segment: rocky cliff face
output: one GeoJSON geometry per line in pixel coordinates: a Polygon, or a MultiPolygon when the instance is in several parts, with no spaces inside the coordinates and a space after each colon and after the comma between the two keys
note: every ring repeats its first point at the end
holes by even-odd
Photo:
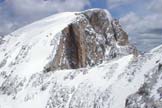
{"type": "Polygon", "coordinates": [[[110,14],[105,10],[97,9],[93,10],[88,10],[80,13],[76,13],[77,17],[75,21],[70,24],[65,28],[62,31],[59,46],[57,49],[57,53],[53,61],[50,62],[46,68],[47,71],[52,70],[59,69],[75,69],[84,67],[89,66],[91,66],[102,63],[104,61],[110,60],[119,56],[127,55],[130,54],[134,54],[136,57],[138,54],[138,52],[136,48],[129,43],[127,34],[121,27],[121,26],[117,20],[113,19],[112,18],[110,14]]]}

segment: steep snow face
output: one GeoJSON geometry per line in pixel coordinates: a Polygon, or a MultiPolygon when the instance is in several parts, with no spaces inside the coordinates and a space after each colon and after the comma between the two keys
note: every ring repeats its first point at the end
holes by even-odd
{"type": "Polygon", "coordinates": [[[129,96],[126,101],[126,108],[137,108],[135,107],[142,108],[162,108],[162,46],[158,46],[160,47],[154,48],[154,49],[150,51],[150,53],[145,55],[145,58],[148,58],[147,63],[144,67],[143,72],[144,70],[147,72],[143,73],[145,77],[144,78],[144,82],[137,91],[130,95],[129,96]]]}
{"type": "MultiPolygon", "coordinates": [[[[76,20],[76,16],[75,13],[67,12],[66,12],[49,17],[20,29],[13,33],[9,35],[4,37],[2,40],[3,43],[0,46],[0,93],[2,94],[15,95],[25,87],[30,80],[31,77],[36,73],[42,72],[44,67],[55,54],[59,43],[61,31],[62,30],[69,24],[76,20]]],[[[13,106],[8,103],[6,104],[1,101],[0,104],[1,102],[0,108],[4,108],[6,107],[8,108],[7,104],[8,105],[12,108],[13,107],[17,108],[19,104],[13,106]],[[6,106],[3,106],[4,103],[5,105],[6,106]]],[[[0,100],[4,99],[5,102],[5,98],[1,94],[0,98],[0,100]]],[[[31,94],[32,96],[32,91],[31,94]]]]}
{"type": "MultiPolygon", "coordinates": [[[[160,52],[157,52],[152,54],[152,53],[136,58],[132,55],[125,56],[117,59],[112,60],[90,68],[84,68],[72,70],[63,70],[45,73],[41,72],[37,72],[33,74],[29,79],[20,75],[14,73],[10,76],[6,78],[6,79],[3,83],[0,88],[0,104],[1,108],[19,108],[24,107],[29,108],[27,107],[42,108],[59,108],[57,107],[66,108],[124,108],[126,107],[131,108],[135,108],[132,106],[128,107],[128,105],[131,105],[129,98],[134,93],[139,91],[141,86],[146,82],[152,82],[154,86],[152,90],[155,92],[150,92],[150,96],[155,94],[157,99],[160,99],[160,95],[159,92],[156,92],[156,89],[160,90],[161,84],[161,80],[162,79],[158,78],[155,84],[154,79],[147,81],[148,76],[150,77],[155,74],[158,70],[159,63],[157,61],[161,60],[162,56],[160,52]]],[[[142,102],[136,100],[131,103],[139,104],[142,102]]],[[[161,77],[161,72],[159,72],[158,77],[161,77]]],[[[143,108],[142,104],[139,108],[143,108]]],[[[157,78],[157,75],[156,76],[152,78],[157,78]]],[[[161,106],[160,106],[156,108],[161,108],[161,106]]],[[[135,96],[132,97],[136,98],[135,96]]]]}
{"type": "Polygon", "coordinates": [[[110,62],[106,62],[98,66],[96,66],[92,68],[84,68],[76,70],[64,70],[46,73],[40,72],[38,72],[32,75],[29,80],[21,80],[22,76],[19,75],[19,79],[15,74],[5,80],[3,83],[0,89],[1,90],[0,101],[0,106],[3,108],[20,108],[24,107],[29,108],[27,107],[40,108],[56,108],[60,107],[65,108],[88,108],[101,107],[106,108],[111,105],[111,95],[116,95],[111,93],[112,85],[119,80],[121,75],[125,73],[125,69],[133,59],[133,55],[129,55],[120,59],[117,59],[110,62]]]}
{"type": "MultiPolygon", "coordinates": [[[[79,108],[134,108],[134,105],[138,105],[140,108],[144,107],[141,105],[149,103],[143,100],[143,104],[138,103],[136,103],[139,98],[134,96],[144,84],[151,82],[151,91],[150,96],[156,96],[155,101],[160,99],[161,93],[161,76],[162,48],[158,47],[146,54],[137,57],[138,52],[128,41],[128,36],[122,29],[118,21],[112,19],[111,15],[106,10],[93,9],[87,11],[70,13],[68,12],[55,15],[36,22],[20,29],[11,34],[1,39],[0,40],[0,108],[79,108]],[[70,69],[74,67],[79,69],[70,69]],[[157,79],[157,82],[152,80],[157,79]],[[152,77],[150,79],[146,76],[152,77]],[[156,92],[157,88],[159,92],[156,92]]],[[[145,98],[145,96],[141,95],[140,96],[145,98]]],[[[161,106],[156,108],[161,108],[161,106]]]]}
{"type": "Polygon", "coordinates": [[[1,73],[4,73],[3,77],[0,77],[0,85],[4,81],[3,78],[8,76],[13,74],[12,73],[21,75],[26,77],[32,75],[33,73],[42,71],[44,66],[47,64],[50,59],[52,59],[56,52],[56,50],[58,46],[60,38],[61,30],[65,28],[69,23],[73,22],[76,18],[75,13],[70,13],[66,12],[68,13],[64,13],[52,16],[25,27],[20,29],[17,31],[3,38],[3,41],[6,41],[1,45],[0,46],[0,57],[1,55],[0,62],[0,67],[1,73]]]}

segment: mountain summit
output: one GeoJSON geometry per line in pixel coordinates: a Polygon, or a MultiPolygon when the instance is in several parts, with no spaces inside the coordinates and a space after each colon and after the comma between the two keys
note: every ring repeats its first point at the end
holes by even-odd
{"type": "Polygon", "coordinates": [[[54,15],[41,20],[26,26],[0,39],[0,108],[80,108],[153,108],[151,107],[162,108],[162,101],[161,103],[162,95],[161,85],[162,79],[162,46],[157,47],[148,53],[141,55],[135,47],[129,42],[127,33],[122,28],[118,20],[112,18],[111,14],[107,10],[99,9],[92,9],[81,12],[67,12],[54,15]]]}
{"type": "MultiPolygon", "coordinates": [[[[51,61],[48,65],[47,67],[47,71],[49,71],[57,69],[75,69],[84,67],[91,66],[102,63],[105,60],[109,60],[116,57],[131,54],[137,54],[137,52],[136,48],[131,45],[128,41],[128,36],[126,32],[124,32],[119,23],[117,20],[113,20],[109,12],[105,10],[97,9],[91,9],[93,10],[89,10],[79,13],[73,13],[75,17],[72,22],[69,23],[64,29],[59,32],[61,34],[58,34],[59,38],[58,42],[59,42],[55,49],[56,53],[51,61]]],[[[51,35],[55,35],[52,32],[51,30],[51,35]]],[[[57,28],[56,24],[53,28],[54,30],[55,26],[57,28]]]]}

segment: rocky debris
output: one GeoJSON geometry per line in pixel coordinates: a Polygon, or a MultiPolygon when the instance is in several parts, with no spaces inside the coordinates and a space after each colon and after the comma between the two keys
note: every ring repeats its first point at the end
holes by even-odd
{"type": "Polygon", "coordinates": [[[114,36],[118,44],[121,46],[127,45],[129,43],[128,40],[128,36],[126,32],[124,31],[119,23],[120,22],[116,19],[115,19],[110,23],[112,23],[112,27],[114,32],[114,36]]]}
{"type": "Polygon", "coordinates": [[[0,36],[0,45],[4,43],[6,41],[3,40],[3,36],[0,36]]]}
{"type": "Polygon", "coordinates": [[[122,28],[118,20],[114,19],[112,19],[108,12],[105,10],[99,9],[95,9],[93,10],[88,10],[80,13],[76,13],[77,17],[76,21],[70,24],[63,30],[62,31],[60,42],[57,51],[57,53],[52,61],[45,67],[45,71],[49,71],[57,69],[75,69],[84,67],[89,66],[91,66],[102,63],[105,60],[110,60],[117,57],[130,54],[135,54],[133,55],[138,56],[138,52],[136,48],[132,45],[129,43],[127,34],[122,28]]]}
{"type": "Polygon", "coordinates": [[[146,76],[146,81],[144,83],[135,94],[130,95],[126,100],[125,104],[125,108],[162,108],[162,87],[160,86],[156,86],[161,84],[157,84],[161,82],[162,74],[161,76],[162,68],[158,68],[162,65],[160,64],[157,66],[152,70],[151,71],[152,74],[148,76],[146,76]]]}
{"type": "Polygon", "coordinates": [[[6,64],[7,60],[6,58],[1,61],[0,62],[0,68],[1,68],[6,64]]]}

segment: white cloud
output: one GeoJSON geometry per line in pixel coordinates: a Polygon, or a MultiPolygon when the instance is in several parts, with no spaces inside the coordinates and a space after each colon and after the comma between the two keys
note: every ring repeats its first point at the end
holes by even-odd
{"type": "MultiPolygon", "coordinates": [[[[134,12],[127,13],[126,15],[121,18],[120,17],[120,21],[122,25],[128,33],[130,36],[132,41],[135,41],[137,46],[142,50],[146,50],[145,51],[154,47],[160,44],[162,44],[162,19],[162,14],[161,9],[162,11],[162,0],[149,0],[149,1],[144,3],[146,4],[144,5],[138,10],[134,12]]],[[[139,8],[138,5],[137,7],[139,8]]]]}
{"type": "Polygon", "coordinates": [[[84,9],[85,6],[90,4],[88,0],[5,0],[4,2],[0,3],[0,35],[3,35],[9,33],[18,28],[41,18],[51,15],[58,12],[71,11],[78,11],[84,9]]]}
{"type": "Polygon", "coordinates": [[[120,23],[124,26],[127,31],[131,31],[131,32],[136,30],[137,28],[135,27],[139,25],[137,24],[140,20],[141,18],[134,13],[135,12],[131,12],[129,13],[123,17],[121,18],[120,19],[120,23]]]}
{"type": "Polygon", "coordinates": [[[131,37],[134,42],[135,40],[138,47],[143,50],[147,50],[146,48],[150,49],[151,48],[155,47],[157,45],[162,44],[161,39],[162,41],[162,16],[161,14],[151,13],[147,15],[143,16],[141,16],[133,12],[131,12],[124,16],[125,17],[120,18],[120,21],[122,25],[131,37]],[[144,48],[146,49],[143,49],[144,48]]]}
{"type": "Polygon", "coordinates": [[[161,21],[162,15],[158,14],[151,14],[144,16],[140,16],[135,13],[131,12],[129,13],[123,17],[119,19],[121,20],[119,21],[123,24],[121,25],[124,25],[127,30],[133,32],[131,31],[135,31],[139,33],[147,32],[147,30],[149,30],[157,28],[162,28],[162,19],[161,21]]]}
{"type": "Polygon", "coordinates": [[[77,11],[83,9],[84,7],[88,2],[87,0],[78,0],[80,1],[76,0],[8,0],[4,3],[8,6],[6,7],[10,7],[15,14],[22,15],[30,15],[37,12],[39,14],[43,12],[55,12],[72,11],[77,11]]]}
{"type": "Polygon", "coordinates": [[[114,8],[120,6],[124,4],[130,3],[136,0],[108,0],[108,3],[110,8],[114,8]]]}
{"type": "Polygon", "coordinates": [[[152,11],[154,12],[158,12],[162,14],[161,10],[162,12],[162,0],[152,0],[150,4],[149,4],[147,8],[152,11]]]}

